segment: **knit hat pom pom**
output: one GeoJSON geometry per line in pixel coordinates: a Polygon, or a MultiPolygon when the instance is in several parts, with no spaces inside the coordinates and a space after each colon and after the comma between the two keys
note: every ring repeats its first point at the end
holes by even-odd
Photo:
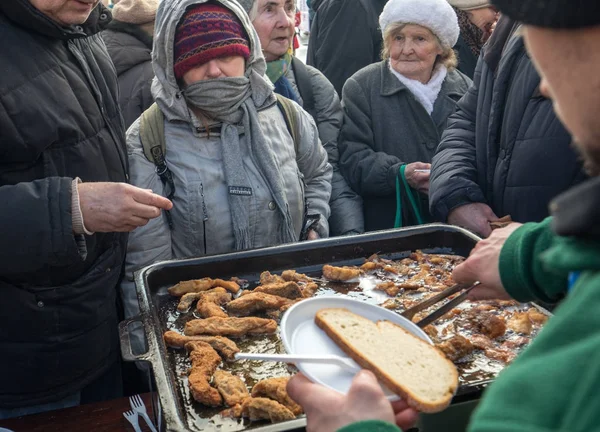
{"type": "Polygon", "coordinates": [[[181,19],[176,30],[174,44],[174,71],[176,79],[180,79],[190,70],[217,58],[235,56],[240,56],[247,60],[250,56],[249,38],[241,22],[234,12],[219,4],[213,3],[204,3],[189,8],[181,19]]]}

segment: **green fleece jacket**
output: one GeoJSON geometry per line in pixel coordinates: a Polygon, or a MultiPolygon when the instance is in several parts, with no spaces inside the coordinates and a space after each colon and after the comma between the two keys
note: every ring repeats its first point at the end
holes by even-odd
{"type": "MultiPolygon", "coordinates": [[[[543,222],[526,224],[513,233],[503,247],[500,258],[500,272],[503,283],[510,295],[521,301],[541,300],[551,303],[567,293],[567,297],[530,346],[508,367],[504,370],[486,392],[470,423],[469,432],[541,432],[558,431],[581,432],[600,431],[600,360],[600,309],[600,240],[594,227],[593,234],[564,237],[554,234],[551,228],[552,219],[543,222]],[[568,293],[568,276],[573,272],[581,272],[568,293]]],[[[388,424],[361,422],[343,428],[338,432],[364,432],[374,430],[381,432],[400,431],[396,426],[388,424]]]]}

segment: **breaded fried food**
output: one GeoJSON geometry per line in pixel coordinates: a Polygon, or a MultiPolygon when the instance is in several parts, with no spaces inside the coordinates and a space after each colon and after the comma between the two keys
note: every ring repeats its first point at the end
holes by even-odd
{"type": "Polygon", "coordinates": [[[486,314],[485,316],[481,316],[476,322],[476,326],[481,333],[487,336],[491,339],[495,339],[504,335],[506,331],[506,325],[505,321],[501,318],[497,316],[490,314],[486,314]]]}
{"type": "Polygon", "coordinates": [[[219,415],[226,418],[241,418],[242,416],[242,404],[238,404],[238,405],[233,406],[220,412],[219,415]]]}
{"type": "Polygon", "coordinates": [[[473,335],[469,338],[474,347],[477,349],[485,350],[493,348],[494,346],[491,340],[486,336],[482,335],[478,334],[480,335],[473,335]]]}
{"type": "Polygon", "coordinates": [[[218,370],[213,374],[213,384],[220,394],[227,405],[232,407],[242,403],[245,399],[250,397],[250,394],[244,382],[238,377],[226,371],[218,370]]]}
{"type": "Polygon", "coordinates": [[[198,301],[196,309],[198,313],[202,318],[206,318],[217,317],[226,318],[229,316],[220,306],[215,303],[206,301],[198,301]]]}
{"type": "Polygon", "coordinates": [[[278,309],[283,306],[291,302],[291,300],[286,298],[272,295],[260,292],[253,292],[247,295],[242,296],[228,303],[227,309],[230,314],[241,316],[248,316],[259,312],[278,309]]]}
{"type": "Polygon", "coordinates": [[[278,283],[258,286],[253,290],[246,290],[241,292],[240,297],[259,292],[286,298],[291,299],[295,299],[303,297],[303,293],[299,285],[293,281],[288,282],[278,283]]]}
{"type": "Polygon", "coordinates": [[[200,293],[194,293],[187,293],[182,296],[176,309],[180,312],[187,312],[193,303],[195,301],[199,299],[200,297],[200,293]]]}
{"type": "Polygon", "coordinates": [[[433,325],[429,324],[423,328],[423,330],[430,338],[434,343],[438,341],[439,337],[437,329],[433,325]]]}
{"type": "Polygon", "coordinates": [[[291,399],[287,392],[286,388],[290,377],[279,377],[277,378],[271,378],[260,381],[252,388],[251,396],[255,398],[260,397],[266,397],[274,400],[280,403],[290,410],[295,416],[302,414],[303,410],[301,406],[291,399]]]}
{"type": "Polygon", "coordinates": [[[221,287],[234,294],[236,294],[240,289],[240,285],[234,281],[227,281],[220,279],[202,278],[202,279],[182,281],[168,289],[169,294],[180,297],[188,293],[202,292],[217,287],[221,287]]]}
{"type": "Polygon", "coordinates": [[[213,286],[214,281],[210,278],[204,278],[202,279],[194,280],[182,281],[172,287],[168,289],[169,294],[175,296],[180,297],[187,293],[191,293],[205,291],[211,289],[213,286]]]}
{"type": "Polygon", "coordinates": [[[213,287],[222,287],[226,289],[228,291],[234,294],[238,293],[240,289],[240,285],[236,282],[232,280],[231,281],[227,281],[220,279],[215,279],[213,285],[213,287]]]}
{"type": "Polygon", "coordinates": [[[332,281],[345,282],[356,281],[362,273],[362,269],[355,267],[350,267],[346,266],[342,267],[336,267],[327,264],[323,266],[323,277],[327,279],[332,281]]]}
{"type": "Polygon", "coordinates": [[[189,354],[192,365],[188,376],[188,380],[192,396],[198,402],[208,406],[214,407],[222,405],[222,397],[216,389],[210,386],[210,381],[217,368],[221,362],[221,358],[215,350],[208,344],[204,342],[196,341],[187,343],[185,347],[189,354]]]}
{"type": "Polygon", "coordinates": [[[209,344],[212,348],[216,350],[221,357],[226,360],[233,360],[236,353],[241,352],[235,343],[235,342],[225,337],[217,336],[188,336],[180,334],[174,331],[166,331],[163,337],[166,345],[173,348],[184,348],[187,343],[192,342],[204,342],[209,344]]]}
{"type": "Polygon", "coordinates": [[[311,282],[312,278],[304,274],[296,272],[296,270],[287,270],[283,271],[281,276],[285,281],[304,282],[311,282]]]}
{"type": "Polygon", "coordinates": [[[253,397],[245,400],[242,406],[242,416],[248,418],[252,421],[263,420],[269,420],[273,423],[296,419],[296,417],[290,410],[278,402],[267,398],[253,398],[253,397]]]}
{"type": "Polygon", "coordinates": [[[460,335],[456,335],[448,340],[441,342],[435,346],[442,351],[446,356],[450,360],[454,362],[469,354],[474,351],[475,348],[469,340],[464,337],[460,335]]]}
{"type": "Polygon", "coordinates": [[[302,292],[302,296],[305,298],[309,298],[314,296],[316,292],[319,288],[319,285],[313,282],[311,282],[301,287],[302,292]]]}
{"type": "Polygon", "coordinates": [[[231,301],[232,297],[231,293],[226,290],[225,288],[221,287],[218,287],[199,293],[199,301],[211,302],[220,305],[224,305],[231,301]]]}
{"type": "Polygon", "coordinates": [[[536,309],[532,307],[533,308],[529,309],[527,313],[529,318],[531,322],[538,325],[542,325],[545,324],[548,319],[548,316],[542,313],[536,309]]]}
{"type": "Polygon", "coordinates": [[[375,290],[383,291],[388,295],[392,297],[395,297],[400,291],[400,289],[394,282],[388,281],[376,285],[375,290]]]}
{"type": "Polygon", "coordinates": [[[185,325],[184,334],[189,336],[198,335],[228,336],[239,337],[249,334],[271,334],[276,332],[277,328],[277,324],[275,320],[254,317],[238,318],[229,318],[211,317],[213,318],[189,320],[185,325]]]}
{"type": "Polygon", "coordinates": [[[378,269],[380,266],[378,263],[370,261],[368,261],[361,265],[361,270],[366,271],[370,271],[378,269]]]}
{"type": "Polygon", "coordinates": [[[532,323],[530,320],[528,313],[524,312],[517,312],[508,320],[507,324],[508,328],[518,333],[529,335],[532,330],[532,323]]]}
{"type": "Polygon", "coordinates": [[[285,281],[281,276],[272,274],[268,271],[265,271],[260,274],[260,284],[263,285],[277,284],[284,283],[285,281]]]}

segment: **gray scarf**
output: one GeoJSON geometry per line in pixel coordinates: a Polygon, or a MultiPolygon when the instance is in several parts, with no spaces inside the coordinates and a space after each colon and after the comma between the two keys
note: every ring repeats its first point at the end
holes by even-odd
{"type": "Polygon", "coordinates": [[[222,122],[221,136],[225,176],[229,192],[229,201],[231,209],[236,251],[254,248],[250,231],[248,210],[251,196],[245,193],[251,191],[249,179],[243,161],[237,124],[242,123],[252,159],[266,181],[281,216],[282,221],[279,232],[279,243],[288,243],[297,241],[287,200],[283,180],[272,150],[265,139],[258,118],[258,111],[274,104],[276,100],[270,88],[264,85],[264,80],[258,73],[250,71],[248,77],[230,77],[201,81],[186,87],[183,93],[188,103],[198,108],[217,121],[222,122]]]}

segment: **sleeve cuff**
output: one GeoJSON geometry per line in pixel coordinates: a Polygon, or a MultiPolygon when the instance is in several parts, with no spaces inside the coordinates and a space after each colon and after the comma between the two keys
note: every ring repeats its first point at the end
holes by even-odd
{"type": "Polygon", "coordinates": [[[387,422],[379,420],[367,420],[354,423],[341,428],[336,432],[403,432],[397,426],[387,422]]]}
{"type": "Polygon", "coordinates": [[[78,184],[82,182],[80,178],[78,177],[72,181],[71,192],[72,202],[71,200],[72,208],[72,225],[74,234],[79,235],[93,235],[94,233],[86,229],[83,218],[79,197],[78,188],[78,184]]]}

